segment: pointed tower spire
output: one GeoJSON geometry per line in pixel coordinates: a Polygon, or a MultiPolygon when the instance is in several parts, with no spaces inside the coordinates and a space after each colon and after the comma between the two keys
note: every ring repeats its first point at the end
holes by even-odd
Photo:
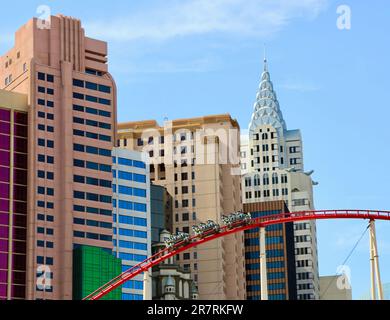
{"type": "Polygon", "coordinates": [[[269,71],[265,45],[264,46],[264,70],[262,74],[260,83],[252,116],[251,122],[249,128],[250,132],[255,131],[257,127],[266,124],[271,125],[275,128],[280,131],[281,136],[286,129],[287,131],[286,125],[281,112],[276,94],[274,90],[269,71]]]}

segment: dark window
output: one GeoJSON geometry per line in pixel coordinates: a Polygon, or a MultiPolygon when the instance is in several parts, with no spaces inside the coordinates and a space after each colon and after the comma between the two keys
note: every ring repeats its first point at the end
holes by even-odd
{"type": "Polygon", "coordinates": [[[84,81],[77,79],[73,79],[73,86],[81,87],[84,88],[84,81]]]}
{"type": "Polygon", "coordinates": [[[49,82],[53,83],[54,81],[54,76],[49,74],[47,74],[47,82],[49,82]]]}
{"type": "Polygon", "coordinates": [[[107,86],[103,85],[99,85],[99,91],[102,92],[107,93],[111,93],[111,88],[107,86]]]}
{"type": "Polygon", "coordinates": [[[87,89],[94,90],[98,90],[98,85],[95,83],[90,82],[86,82],[85,88],[86,87],[87,89]]]}
{"type": "Polygon", "coordinates": [[[45,74],[40,72],[38,72],[38,80],[46,81],[45,80],[45,74]]]}
{"type": "Polygon", "coordinates": [[[73,105],[73,110],[75,111],[84,112],[84,107],[79,105],[73,105]]]}

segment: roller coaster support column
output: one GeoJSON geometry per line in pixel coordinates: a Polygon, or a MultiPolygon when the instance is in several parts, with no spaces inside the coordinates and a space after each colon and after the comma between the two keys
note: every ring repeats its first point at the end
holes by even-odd
{"type": "Polygon", "coordinates": [[[261,282],[261,300],[268,300],[268,292],[267,273],[266,252],[266,231],[265,227],[260,227],[260,270],[261,274],[260,278],[261,282]]]}
{"type": "Polygon", "coordinates": [[[371,294],[372,300],[376,300],[375,285],[375,280],[376,282],[378,294],[378,298],[379,300],[383,300],[383,291],[380,274],[379,263],[379,259],[377,245],[375,225],[375,220],[370,220],[370,253],[371,275],[371,294]]]}
{"type": "Polygon", "coordinates": [[[145,271],[144,273],[144,277],[143,282],[144,283],[143,296],[144,300],[152,300],[152,290],[151,277],[149,271],[145,271]]]}

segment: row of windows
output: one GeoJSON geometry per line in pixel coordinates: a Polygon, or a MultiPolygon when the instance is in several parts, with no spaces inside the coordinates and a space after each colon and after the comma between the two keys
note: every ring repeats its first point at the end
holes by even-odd
{"type": "MultiPolygon", "coordinates": [[[[142,226],[146,227],[147,225],[147,220],[143,218],[134,217],[130,216],[119,215],[119,223],[131,225],[142,226]]],[[[117,222],[117,217],[115,214],[113,217],[114,222],[117,222]]]]}
{"type": "Polygon", "coordinates": [[[111,236],[100,234],[77,231],[74,231],[74,237],[81,238],[85,238],[95,240],[105,241],[112,242],[112,236],[111,236]]]}
{"type": "MultiPolygon", "coordinates": [[[[182,200],[181,207],[184,208],[188,208],[190,204],[189,200],[185,199],[186,200],[182,200]]],[[[179,201],[177,200],[175,200],[175,207],[176,209],[179,208],[179,201]]],[[[196,207],[196,199],[192,199],[192,207],[196,207]]]]}
{"type": "MultiPolygon", "coordinates": [[[[284,251],[282,250],[276,249],[274,250],[267,250],[266,253],[267,258],[274,258],[283,257],[284,255],[284,251]]],[[[249,252],[245,253],[245,258],[248,259],[258,259],[260,258],[260,254],[259,251],[252,251],[254,252],[249,252]]]]}
{"type": "MultiPolygon", "coordinates": [[[[267,269],[273,269],[284,268],[285,266],[285,262],[283,261],[275,261],[271,262],[267,262],[267,269]]],[[[258,263],[253,263],[251,264],[246,264],[246,270],[259,270],[260,268],[260,264],[258,263]]],[[[249,279],[252,280],[257,280],[255,279],[249,279]]]]}
{"type": "Polygon", "coordinates": [[[146,183],[146,175],[139,174],[128,172],[123,171],[119,171],[114,170],[113,173],[113,178],[116,178],[129,181],[133,181],[141,183],[146,183]],[[117,173],[118,172],[118,175],[117,173]]]}
{"type": "Polygon", "coordinates": [[[54,173],[52,172],[47,172],[40,170],[38,170],[37,174],[38,178],[50,180],[54,180],[54,173]]]}
{"type": "Polygon", "coordinates": [[[54,243],[49,241],[37,240],[37,247],[46,248],[50,249],[54,248],[54,243]]]}
{"type": "Polygon", "coordinates": [[[91,201],[106,203],[111,203],[112,201],[112,197],[110,196],[102,195],[93,193],[89,193],[78,191],[74,191],[74,197],[75,199],[79,199],[91,201]]]}
{"type": "MultiPolygon", "coordinates": [[[[119,200],[118,203],[119,210],[120,209],[137,211],[138,212],[147,212],[147,205],[143,203],[132,202],[132,201],[119,200]]],[[[113,207],[116,208],[117,206],[117,200],[115,199],[111,202],[113,203],[113,207]]]]}
{"type": "Polygon", "coordinates": [[[130,289],[143,290],[143,281],[131,280],[129,281],[128,281],[121,287],[123,288],[130,289]]]}
{"type": "MultiPolygon", "coordinates": [[[[122,236],[133,237],[137,238],[141,238],[146,239],[147,237],[147,232],[143,231],[126,229],[119,228],[119,235],[122,236]]],[[[117,230],[115,227],[113,230],[113,234],[115,235],[117,234],[117,230]]]]}
{"type": "MultiPolygon", "coordinates": [[[[256,175],[253,177],[253,181],[251,177],[246,177],[245,180],[245,187],[251,187],[252,185],[252,180],[254,186],[260,186],[261,184],[261,179],[260,175],[256,175]]],[[[270,183],[270,178],[268,173],[265,173],[263,176],[263,185],[269,185],[270,183]]],[[[279,177],[277,173],[273,173],[272,176],[272,184],[278,184],[279,182],[279,177]]],[[[281,176],[281,182],[282,184],[286,184],[288,182],[288,178],[287,175],[283,174],[281,176]]]]}
{"type": "Polygon", "coordinates": [[[74,224],[81,225],[85,225],[93,227],[97,227],[109,229],[112,229],[112,223],[105,222],[101,221],[89,220],[78,218],[74,218],[74,224]]]}
{"type": "MultiPolygon", "coordinates": [[[[275,244],[279,244],[284,242],[284,240],[282,236],[275,236],[273,237],[266,237],[266,244],[269,245],[275,244]]],[[[245,240],[245,245],[248,246],[258,246],[260,243],[259,238],[251,238],[245,240]]]]}
{"type": "Polygon", "coordinates": [[[73,86],[75,86],[88,89],[110,94],[111,92],[111,88],[108,86],[103,85],[87,81],[85,81],[77,79],[73,79],[73,86]]]}
{"type": "MultiPolygon", "coordinates": [[[[182,221],[184,222],[189,221],[189,214],[188,212],[186,213],[182,213],[182,221]]],[[[198,219],[196,217],[196,212],[193,212],[192,215],[192,220],[196,221],[194,220],[198,219]]],[[[175,222],[179,222],[179,214],[175,214],[175,222]]]]}
{"type": "Polygon", "coordinates": [[[54,222],[54,216],[51,215],[37,214],[37,220],[41,221],[54,222]]]}
{"type": "Polygon", "coordinates": [[[118,191],[119,194],[132,196],[143,197],[145,198],[147,195],[146,189],[134,188],[121,185],[120,184],[118,188],[117,187],[116,185],[113,185],[113,192],[116,193],[118,191]]]}
{"type": "MultiPolygon", "coordinates": [[[[73,122],[77,124],[80,124],[89,126],[93,127],[97,127],[110,130],[112,125],[104,122],[100,122],[93,120],[76,117],[73,117],[73,122]]],[[[96,110],[95,108],[94,110],[96,110]]]]}
{"type": "Polygon", "coordinates": [[[85,71],[85,73],[92,75],[99,76],[99,77],[103,76],[103,72],[92,69],[87,68],[85,71]]]}
{"type": "Polygon", "coordinates": [[[143,261],[147,259],[147,257],[146,255],[142,255],[127,253],[119,253],[119,258],[123,260],[132,261],[142,262],[143,261]]]}
{"type": "MultiPolygon", "coordinates": [[[[285,283],[276,283],[274,284],[270,284],[268,285],[268,289],[269,291],[276,290],[281,290],[285,289],[285,283]]],[[[253,292],[256,291],[261,291],[261,286],[259,285],[248,285],[247,287],[247,291],[253,292]]],[[[279,300],[281,299],[276,299],[279,300]]]]}
{"type": "Polygon", "coordinates": [[[38,265],[53,265],[54,263],[54,259],[51,257],[46,257],[46,258],[42,256],[37,256],[37,260],[36,260],[38,265]]]}
{"type": "Polygon", "coordinates": [[[73,181],[77,183],[98,186],[106,188],[111,188],[112,186],[112,182],[108,180],[94,178],[92,177],[88,177],[76,175],[74,175],[73,181]]]}
{"type": "MultiPolygon", "coordinates": [[[[245,192],[245,198],[248,199],[252,199],[252,195],[254,195],[254,198],[261,198],[261,190],[257,190],[252,193],[252,191],[249,191],[245,192]]],[[[274,197],[278,197],[280,194],[280,190],[278,189],[272,189],[272,196],[274,197]]],[[[271,191],[269,190],[263,190],[263,197],[270,197],[271,195],[271,191]]],[[[281,190],[281,194],[284,196],[288,195],[288,188],[282,188],[281,190]]]]}
{"type": "Polygon", "coordinates": [[[74,166],[76,167],[85,168],[93,170],[107,172],[111,172],[112,169],[110,165],[96,163],[94,162],[87,161],[76,159],[74,159],[74,166]]]}
{"type": "Polygon", "coordinates": [[[303,280],[314,279],[314,277],[313,273],[309,272],[306,272],[302,273],[297,273],[297,280],[303,280]]]}
{"type": "Polygon", "coordinates": [[[37,202],[37,206],[40,208],[54,209],[54,203],[52,202],[47,202],[39,200],[37,202]]]}
{"type": "Polygon", "coordinates": [[[300,290],[307,290],[314,289],[314,285],[311,283],[303,283],[305,284],[301,284],[297,285],[297,289],[300,290]]]}
{"type": "Polygon", "coordinates": [[[38,117],[44,119],[46,118],[48,120],[54,120],[54,114],[50,113],[46,113],[42,111],[38,111],[38,117]]]}
{"type": "Polygon", "coordinates": [[[107,149],[100,148],[91,146],[87,146],[80,144],[74,144],[74,148],[73,146],[74,151],[81,152],[85,152],[89,154],[99,155],[102,156],[111,157],[111,150],[107,149]]]}
{"type": "Polygon", "coordinates": [[[50,148],[54,148],[54,141],[50,140],[46,140],[44,139],[38,138],[38,146],[50,148]]]}
{"type": "MultiPolygon", "coordinates": [[[[189,186],[182,186],[181,189],[181,193],[184,194],[188,194],[189,192],[189,186]]],[[[196,188],[194,184],[192,187],[192,193],[196,193],[196,188]]],[[[177,187],[175,187],[175,195],[179,194],[179,188],[177,187]]]]}
{"type": "Polygon", "coordinates": [[[89,102],[97,103],[110,106],[111,104],[111,100],[97,97],[88,95],[86,95],[79,93],[75,92],[74,91],[73,96],[74,99],[85,100],[89,102]]]}
{"type": "Polygon", "coordinates": [[[308,235],[300,235],[302,236],[297,236],[295,237],[295,241],[296,243],[309,242],[311,241],[311,237],[308,235]]]}
{"type": "Polygon", "coordinates": [[[89,107],[86,107],[74,104],[73,106],[73,110],[76,111],[81,112],[85,112],[89,114],[98,115],[104,117],[110,118],[111,116],[111,112],[106,111],[93,108],[89,107]]]}
{"type": "MultiPolygon", "coordinates": [[[[182,173],[181,174],[181,180],[184,181],[188,180],[189,178],[189,174],[186,172],[182,173]]],[[[180,180],[177,178],[179,177],[177,173],[175,173],[174,176],[175,181],[176,181],[180,180]]],[[[192,180],[195,180],[195,172],[192,172],[191,176],[192,180]]]]}
{"type": "Polygon", "coordinates": [[[42,124],[38,124],[38,130],[42,131],[46,131],[50,133],[54,133],[54,127],[52,126],[46,126],[42,124]]]}
{"type": "MultiPolygon", "coordinates": [[[[120,248],[131,249],[147,251],[147,244],[135,242],[122,240],[119,240],[119,246],[120,248]]],[[[117,242],[115,239],[113,242],[114,247],[117,247],[117,242]]]]}
{"type": "Polygon", "coordinates": [[[122,300],[130,300],[139,301],[143,300],[143,295],[135,294],[126,293],[122,293],[122,300]]]}
{"type": "Polygon", "coordinates": [[[41,86],[38,86],[38,92],[41,93],[45,94],[46,92],[49,95],[54,95],[54,89],[50,88],[46,88],[41,86]]]}
{"type": "Polygon", "coordinates": [[[86,212],[92,214],[107,216],[112,216],[112,212],[111,210],[101,209],[102,208],[87,207],[78,205],[74,205],[73,208],[74,211],[79,212],[86,212]]]}
{"type": "Polygon", "coordinates": [[[37,189],[37,193],[43,195],[54,196],[54,189],[52,188],[47,187],[47,188],[40,186],[38,186],[37,189]]]}
{"type": "Polygon", "coordinates": [[[111,136],[100,134],[89,132],[84,131],[82,130],[74,129],[72,133],[76,136],[86,137],[92,139],[104,141],[111,142],[111,136]]]}
{"type": "Polygon", "coordinates": [[[46,74],[41,72],[38,72],[38,80],[45,81],[52,83],[54,82],[54,76],[50,74],[46,74]]]}
{"type": "Polygon", "coordinates": [[[54,235],[54,230],[51,228],[46,228],[46,229],[42,227],[37,227],[37,233],[39,234],[54,235]]]}
{"type": "Polygon", "coordinates": [[[144,169],[146,168],[146,164],[144,162],[140,161],[134,160],[118,157],[119,158],[113,157],[113,163],[126,166],[139,168],[144,169]]]}
{"type": "Polygon", "coordinates": [[[38,98],[37,100],[37,104],[41,106],[46,106],[52,108],[54,108],[54,102],[49,100],[45,101],[44,99],[38,98]]]}
{"type": "Polygon", "coordinates": [[[49,164],[54,164],[54,157],[52,156],[47,156],[40,154],[38,156],[38,162],[40,162],[45,163],[45,162],[49,164]]]}

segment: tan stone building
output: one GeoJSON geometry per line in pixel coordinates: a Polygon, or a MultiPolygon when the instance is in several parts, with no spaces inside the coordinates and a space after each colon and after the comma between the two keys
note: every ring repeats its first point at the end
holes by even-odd
{"type": "MultiPolygon", "coordinates": [[[[216,115],[196,118],[166,121],[162,127],[155,121],[143,121],[118,124],[118,137],[120,146],[149,153],[151,166],[150,170],[151,180],[155,184],[164,186],[173,197],[173,232],[192,232],[191,227],[209,219],[220,223],[222,215],[232,213],[242,209],[241,198],[239,156],[239,142],[240,132],[238,123],[228,115],[216,115]]],[[[210,242],[199,247],[178,255],[177,260],[182,267],[191,271],[194,280],[199,287],[199,299],[245,299],[244,235],[240,233],[210,242]]]]}
{"type": "Polygon", "coordinates": [[[337,275],[333,276],[320,276],[320,300],[352,300],[352,290],[351,285],[347,276],[345,275],[337,275]]]}

